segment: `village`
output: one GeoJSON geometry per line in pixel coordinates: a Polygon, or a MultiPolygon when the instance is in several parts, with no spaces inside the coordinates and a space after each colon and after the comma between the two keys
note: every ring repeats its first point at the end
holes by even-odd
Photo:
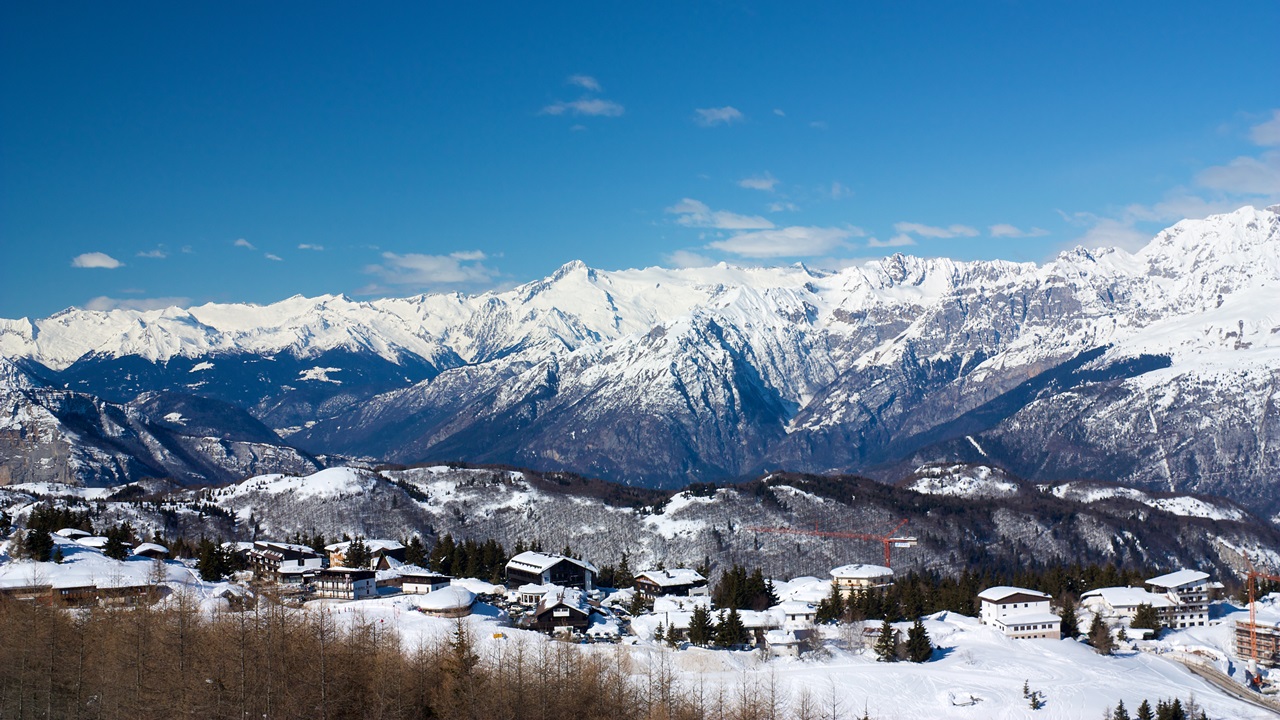
{"type": "MultiPolygon", "coordinates": [[[[576,642],[653,643],[668,647],[707,646],[756,650],[780,657],[798,657],[822,646],[822,628],[855,617],[842,609],[893,586],[895,571],[888,566],[858,563],[831,568],[828,578],[803,577],[777,582],[734,566],[721,582],[736,585],[717,604],[705,568],[650,568],[631,574],[629,567],[607,569],[611,587],[600,585],[601,571],[592,561],[565,554],[523,549],[489,573],[489,578],[450,576],[407,561],[412,550],[399,540],[355,537],[318,548],[303,544],[263,539],[222,545],[218,552],[246,570],[234,573],[236,582],[215,582],[211,595],[235,608],[264,592],[286,604],[354,604],[393,596],[412,597],[414,609],[428,617],[459,619],[478,613],[497,619],[498,624],[576,642]]],[[[1142,586],[1092,588],[1080,594],[1078,606],[1030,588],[999,585],[983,589],[972,599],[977,621],[1010,639],[1031,641],[1083,636],[1102,653],[1123,646],[1135,649],[1164,629],[1180,630],[1222,623],[1211,610],[1223,585],[1197,569],[1182,569],[1147,579],[1142,586]]],[[[55,563],[7,562],[0,566],[0,598],[43,602],[68,607],[153,602],[160,584],[177,577],[196,577],[193,566],[169,559],[169,549],[155,542],[141,542],[129,549],[124,563],[102,555],[110,539],[76,528],[62,528],[53,533],[55,563]]],[[[1250,620],[1232,620],[1234,660],[1247,667],[1246,683],[1262,690],[1266,668],[1280,667],[1280,613],[1251,614],[1250,620]]],[[[855,646],[875,647],[879,654],[904,656],[900,630],[891,643],[880,637],[892,625],[857,617],[855,646]]],[[[424,562],[421,544],[415,539],[418,560],[424,562]]]]}

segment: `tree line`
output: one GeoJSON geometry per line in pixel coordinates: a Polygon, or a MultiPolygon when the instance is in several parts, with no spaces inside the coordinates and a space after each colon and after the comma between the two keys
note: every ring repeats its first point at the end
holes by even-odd
{"type": "Polygon", "coordinates": [[[202,614],[195,599],[178,593],[165,603],[131,608],[94,608],[74,613],[35,603],[0,599],[0,717],[111,720],[268,718],[275,720],[374,718],[381,720],[555,720],[566,717],[609,720],[781,720],[810,720],[845,712],[834,694],[828,705],[804,691],[792,697],[773,677],[762,674],[722,686],[680,676],[667,652],[638,668],[625,647],[590,652],[570,643],[514,637],[480,646],[464,621],[439,637],[410,642],[382,623],[356,615],[336,616],[331,611],[290,609],[266,598],[251,610],[202,614]]]}

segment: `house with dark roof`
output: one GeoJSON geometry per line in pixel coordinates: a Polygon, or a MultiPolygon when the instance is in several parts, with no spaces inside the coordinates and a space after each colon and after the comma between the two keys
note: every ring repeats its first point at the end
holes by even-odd
{"type": "Polygon", "coordinates": [[[513,588],[528,584],[541,585],[552,584],[564,587],[578,588],[588,592],[594,591],[598,570],[594,565],[587,561],[560,555],[530,551],[517,554],[506,564],[506,587],[513,588]]]}

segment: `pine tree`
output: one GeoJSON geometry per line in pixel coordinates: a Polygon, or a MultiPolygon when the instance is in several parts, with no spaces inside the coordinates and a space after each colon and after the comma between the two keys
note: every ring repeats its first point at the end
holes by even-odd
{"type": "Polygon", "coordinates": [[[621,589],[634,587],[634,578],[629,563],[629,558],[627,553],[623,552],[618,566],[615,571],[612,587],[621,589]]]}
{"type": "Polygon", "coordinates": [[[721,610],[720,620],[716,627],[716,645],[720,647],[731,647],[743,644],[747,641],[747,632],[737,608],[732,608],[727,613],[721,610]]]}
{"type": "Polygon", "coordinates": [[[420,537],[415,534],[406,545],[405,556],[405,563],[421,567],[425,567],[427,563],[427,555],[425,547],[420,537]]]}
{"type": "Polygon", "coordinates": [[[123,560],[127,557],[129,549],[128,542],[131,531],[126,532],[125,527],[118,525],[112,527],[107,530],[106,535],[107,541],[103,548],[103,553],[108,557],[119,560],[123,560]]]}
{"type": "Polygon", "coordinates": [[[1066,637],[1074,639],[1079,637],[1078,618],[1076,612],[1076,606],[1070,597],[1066,597],[1063,602],[1061,616],[1061,633],[1066,637]]]}
{"type": "Polygon", "coordinates": [[[697,605],[691,614],[688,636],[689,642],[694,645],[705,646],[712,640],[713,626],[710,613],[704,605],[697,605]]]}
{"type": "Polygon", "coordinates": [[[343,555],[345,567],[354,568],[368,568],[373,560],[373,556],[368,549],[363,536],[358,536],[348,544],[347,549],[343,555]]]}
{"type": "Polygon", "coordinates": [[[24,554],[31,559],[42,562],[49,560],[54,547],[54,542],[49,531],[40,527],[35,527],[27,530],[23,539],[22,548],[24,554]]]}
{"type": "Polygon", "coordinates": [[[882,662],[897,662],[897,642],[896,633],[887,617],[882,622],[879,636],[874,647],[878,660],[882,662]]]}
{"type": "Polygon", "coordinates": [[[1109,629],[1102,619],[1100,614],[1095,614],[1091,623],[1088,635],[1089,641],[1097,653],[1104,655],[1110,655],[1114,650],[1114,642],[1109,629]]]}
{"type": "Polygon", "coordinates": [[[662,643],[666,638],[666,634],[664,628],[663,623],[659,622],[655,629],[653,638],[655,642],[662,643]]]}
{"type": "Polygon", "coordinates": [[[1023,697],[1025,698],[1029,698],[1031,694],[1029,687],[1029,680],[1024,680],[1024,684],[1022,689],[1023,697]]]}
{"type": "Polygon", "coordinates": [[[1042,709],[1044,706],[1043,694],[1039,691],[1034,691],[1030,694],[1029,701],[1029,705],[1031,709],[1036,710],[1042,709]]]}
{"type": "Polygon", "coordinates": [[[1136,609],[1134,617],[1130,627],[1151,629],[1158,634],[1162,628],[1162,624],[1156,611],[1150,604],[1142,603],[1136,609]]]}
{"type": "Polygon", "coordinates": [[[1132,720],[1122,700],[1120,700],[1117,705],[1111,716],[1111,720],[1132,720]]]}
{"type": "Polygon", "coordinates": [[[930,638],[919,617],[908,632],[907,653],[911,662],[920,663],[926,662],[931,659],[934,649],[930,638]]]}
{"type": "Polygon", "coordinates": [[[1136,720],[1155,720],[1154,713],[1148,700],[1144,699],[1136,712],[1136,720]]]}
{"type": "Polygon", "coordinates": [[[831,591],[829,595],[820,601],[816,609],[815,618],[816,622],[830,622],[837,621],[844,615],[845,609],[845,603],[842,594],[834,582],[831,585],[831,591]]]}

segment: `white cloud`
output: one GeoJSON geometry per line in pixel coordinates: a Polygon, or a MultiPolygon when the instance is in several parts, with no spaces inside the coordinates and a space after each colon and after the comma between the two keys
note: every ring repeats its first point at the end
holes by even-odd
{"type": "Polygon", "coordinates": [[[244,248],[252,250],[256,250],[255,246],[244,238],[240,238],[233,242],[233,246],[238,247],[244,248]]]}
{"type": "Polygon", "coordinates": [[[195,249],[190,245],[185,245],[181,248],[181,252],[185,254],[193,254],[195,249]]]}
{"type": "Polygon", "coordinates": [[[662,259],[664,266],[678,268],[703,267],[709,266],[715,264],[714,260],[706,256],[687,250],[678,250],[671,253],[663,255],[662,259]]]}
{"type": "Polygon", "coordinates": [[[772,192],[779,181],[768,172],[766,172],[762,175],[757,175],[748,177],[743,179],[738,182],[739,186],[745,188],[772,192]]]}
{"type": "Polygon", "coordinates": [[[381,284],[365,288],[361,293],[374,293],[383,291],[385,286],[425,289],[445,287],[473,287],[490,285],[498,275],[497,271],[480,263],[485,256],[478,251],[460,251],[449,255],[403,254],[382,252],[383,263],[365,266],[364,272],[379,277],[381,284]]]}
{"type": "Polygon", "coordinates": [[[264,256],[266,259],[274,261],[281,261],[284,259],[279,256],[275,254],[271,253],[265,253],[264,256]]]}
{"type": "Polygon", "coordinates": [[[777,116],[782,117],[786,117],[786,113],[782,109],[776,108],[771,112],[777,116]]]}
{"type": "Polygon", "coordinates": [[[325,249],[323,245],[306,243],[302,243],[297,246],[298,250],[323,251],[325,249]]]}
{"type": "Polygon", "coordinates": [[[191,304],[191,298],[178,296],[172,297],[140,298],[125,299],[113,298],[106,296],[99,296],[91,299],[84,304],[84,309],[94,311],[108,311],[118,309],[127,310],[144,311],[162,309],[170,307],[185,307],[191,304]]]}
{"type": "Polygon", "coordinates": [[[899,247],[916,245],[916,241],[909,235],[905,234],[898,234],[888,240],[880,240],[874,237],[869,239],[867,243],[867,247],[874,248],[899,247]]]}
{"type": "Polygon", "coordinates": [[[154,249],[147,251],[141,251],[135,254],[138,257],[156,259],[163,259],[168,257],[168,252],[164,250],[164,246],[161,245],[154,249]]]}
{"type": "Polygon", "coordinates": [[[1234,159],[1225,165],[1206,168],[1195,177],[1200,185],[1230,193],[1261,195],[1271,195],[1280,194],[1280,151],[1267,151],[1259,157],[1242,156],[1234,159]]]}
{"type": "Polygon", "coordinates": [[[616,117],[624,114],[625,109],[621,104],[608,100],[597,98],[583,98],[575,101],[558,101],[541,109],[541,113],[556,116],[563,115],[567,113],[577,116],[593,116],[616,117]]]}
{"type": "Polygon", "coordinates": [[[799,207],[795,204],[791,202],[781,201],[773,202],[767,206],[769,211],[774,212],[779,212],[788,211],[792,212],[799,211],[799,207]]]}
{"type": "Polygon", "coordinates": [[[974,237],[980,234],[977,230],[969,226],[956,224],[946,227],[929,226],[917,223],[900,222],[894,224],[894,229],[899,233],[908,233],[917,235],[921,237],[934,238],[974,237]]]}
{"type": "Polygon", "coordinates": [[[1256,144],[1260,146],[1273,146],[1280,145],[1280,109],[1272,110],[1272,115],[1271,119],[1263,122],[1251,128],[1250,135],[1251,140],[1256,144]]]}
{"type": "Polygon", "coordinates": [[[854,192],[849,188],[838,182],[833,182],[829,191],[831,198],[836,200],[853,196],[854,192]]]}
{"type": "Polygon", "coordinates": [[[743,256],[756,258],[801,257],[823,255],[846,245],[845,241],[861,231],[845,228],[793,226],[739,234],[726,239],[710,243],[707,247],[743,256]]]}
{"type": "Polygon", "coordinates": [[[109,255],[101,252],[89,252],[77,256],[72,259],[71,266],[79,268],[91,268],[114,269],[123,266],[121,262],[109,255]]]}
{"type": "Polygon", "coordinates": [[[677,215],[676,221],[680,224],[691,227],[706,227],[727,230],[750,230],[774,228],[774,223],[763,217],[742,215],[726,211],[712,211],[705,203],[689,198],[685,198],[664,212],[677,215]]]}
{"type": "Polygon", "coordinates": [[[600,92],[602,89],[600,84],[594,77],[583,74],[576,74],[569,77],[567,81],[569,84],[576,85],[592,92],[600,92]]]}
{"type": "Polygon", "coordinates": [[[694,121],[705,127],[709,127],[722,124],[729,124],[742,121],[745,115],[731,105],[717,108],[703,108],[695,109],[694,121]]]}
{"type": "Polygon", "coordinates": [[[811,128],[823,130],[827,129],[828,125],[825,121],[822,121],[812,121],[808,124],[811,128]]]}
{"type": "Polygon", "coordinates": [[[1084,234],[1072,241],[1067,247],[1083,246],[1089,249],[1115,247],[1134,252],[1146,245],[1153,236],[1134,227],[1135,218],[1131,215],[1121,219],[1102,217],[1086,212],[1072,214],[1061,213],[1065,220],[1074,224],[1088,226],[1084,234]]]}
{"type": "Polygon", "coordinates": [[[1004,237],[1010,238],[1039,237],[1049,235],[1048,231],[1038,227],[1034,227],[1025,231],[1013,225],[1005,223],[999,223],[989,227],[989,233],[991,237],[999,238],[1004,237]]]}

